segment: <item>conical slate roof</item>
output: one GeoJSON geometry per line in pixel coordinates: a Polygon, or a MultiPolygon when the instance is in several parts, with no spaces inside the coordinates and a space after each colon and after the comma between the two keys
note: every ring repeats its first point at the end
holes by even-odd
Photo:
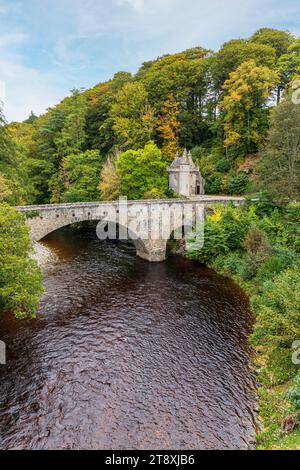
{"type": "Polygon", "coordinates": [[[170,164],[170,168],[178,168],[181,164],[181,158],[179,157],[179,153],[177,152],[173,161],[171,165],[170,164]]]}
{"type": "Polygon", "coordinates": [[[181,164],[185,164],[188,165],[190,164],[189,159],[189,155],[186,148],[185,150],[184,148],[184,152],[183,155],[181,159],[181,164]]]}
{"type": "Polygon", "coordinates": [[[178,153],[176,155],[171,165],[170,164],[170,169],[174,169],[178,168],[182,165],[188,165],[191,170],[199,170],[193,161],[193,160],[190,152],[186,152],[188,151],[185,149],[183,154],[181,158],[178,153]]]}

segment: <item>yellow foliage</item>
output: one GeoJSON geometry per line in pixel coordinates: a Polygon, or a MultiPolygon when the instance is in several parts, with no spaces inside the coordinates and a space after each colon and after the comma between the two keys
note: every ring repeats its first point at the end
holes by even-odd
{"type": "Polygon", "coordinates": [[[166,156],[167,160],[172,160],[177,152],[180,150],[178,143],[178,136],[177,136],[180,125],[178,118],[179,114],[179,106],[172,95],[170,95],[164,104],[162,110],[162,114],[158,120],[158,125],[157,130],[164,142],[163,147],[163,154],[166,156]]]}
{"type": "Polygon", "coordinates": [[[0,172],[0,202],[4,201],[5,200],[10,196],[12,195],[12,193],[9,182],[0,172]]]}
{"type": "Polygon", "coordinates": [[[254,60],[250,60],[241,64],[235,71],[230,74],[229,79],[225,81],[223,88],[226,94],[220,104],[220,108],[223,113],[224,127],[225,133],[224,146],[228,147],[237,143],[241,140],[242,136],[246,136],[246,139],[255,143],[259,142],[261,136],[256,127],[260,125],[257,119],[257,112],[264,107],[271,92],[278,83],[279,79],[278,73],[265,66],[257,66],[254,60]]]}
{"type": "Polygon", "coordinates": [[[223,206],[219,204],[215,204],[213,208],[213,214],[210,215],[209,218],[211,221],[216,222],[220,222],[222,219],[224,211],[224,207],[223,206]]]}
{"type": "Polygon", "coordinates": [[[114,158],[109,156],[106,162],[103,167],[100,178],[99,189],[101,196],[102,200],[109,201],[118,199],[121,193],[120,190],[120,183],[121,185],[120,177],[117,172],[114,163],[114,158]]]}

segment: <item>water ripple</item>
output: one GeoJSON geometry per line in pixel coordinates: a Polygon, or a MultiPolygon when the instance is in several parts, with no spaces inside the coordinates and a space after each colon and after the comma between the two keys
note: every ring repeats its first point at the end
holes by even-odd
{"type": "Polygon", "coordinates": [[[253,447],[254,419],[252,411],[255,397],[254,379],[249,369],[249,352],[247,341],[251,326],[251,320],[246,299],[238,288],[229,281],[191,262],[178,258],[172,258],[165,263],[152,265],[136,258],[131,251],[117,246],[99,242],[87,234],[65,232],[52,238],[47,242],[60,258],[60,262],[49,268],[45,275],[46,292],[38,318],[21,324],[10,319],[1,320],[1,333],[8,346],[8,366],[0,369],[0,432],[2,449],[242,449],[253,447]]]}

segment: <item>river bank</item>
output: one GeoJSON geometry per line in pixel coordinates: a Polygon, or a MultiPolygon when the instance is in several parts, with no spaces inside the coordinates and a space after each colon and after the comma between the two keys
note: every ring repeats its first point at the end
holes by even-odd
{"type": "Polygon", "coordinates": [[[257,448],[262,449],[300,449],[299,384],[299,366],[293,362],[293,342],[300,339],[300,319],[299,315],[300,301],[299,214],[300,205],[295,203],[286,207],[278,208],[265,206],[257,207],[253,204],[240,209],[215,207],[213,212],[207,216],[205,227],[205,243],[202,249],[191,250],[187,253],[188,257],[206,264],[219,273],[227,276],[237,282],[248,296],[255,321],[250,341],[251,346],[255,352],[253,361],[257,372],[261,429],[257,437],[257,448]]]}
{"type": "MultiPolygon", "coordinates": [[[[260,450],[300,450],[300,427],[292,428],[287,431],[283,426],[285,417],[293,416],[294,411],[288,398],[288,393],[293,384],[293,379],[282,381],[278,384],[272,384],[272,370],[266,365],[267,361],[267,356],[262,352],[262,347],[258,345],[254,345],[250,338],[249,344],[253,349],[253,366],[256,374],[258,385],[258,415],[257,438],[257,448],[260,450]]],[[[229,276],[233,281],[237,282],[248,296],[250,304],[253,304],[253,300],[259,293],[259,286],[254,282],[244,282],[239,276],[229,276]]],[[[255,337],[257,331],[261,326],[254,320],[252,337],[255,337]]],[[[219,274],[228,276],[228,272],[219,270],[219,274]]],[[[252,307],[253,318],[256,319],[255,309],[252,307]]],[[[216,269],[212,265],[211,269],[216,269]]]]}
{"type": "Polygon", "coordinates": [[[59,261],[59,259],[57,255],[45,245],[41,243],[37,242],[34,242],[32,247],[31,258],[36,261],[41,270],[43,271],[52,263],[59,261]]]}

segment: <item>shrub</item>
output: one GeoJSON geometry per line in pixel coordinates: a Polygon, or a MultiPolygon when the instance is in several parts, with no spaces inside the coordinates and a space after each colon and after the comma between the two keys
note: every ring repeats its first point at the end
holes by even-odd
{"type": "Polygon", "coordinates": [[[224,270],[225,272],[230,274],[231,275],[235,275],[239,273],[241,269],[241,259],[239,254],[235,253],[233,253],[226,258],[224,264],[224,270]]]}
{"type": "Polygon", "coordinates": [[[297,250],[299,247],[300,241],[299,243],[300,235],[300,204],[298,203],[294,203],[287,206],[284,214],[284,218],[287,226],[288,237],[290,244],[294,245],[297,250]]]}
{"type": "Polygon", "coordinates": [[[216,164],[216,170],[221,173],[225,173],[229,171],[231,168],[231,163],[230,161],[225,159],[220,159],[216,164]]]}
{"type": "Polygon", "coordinates": [[[229,181],[228,186],[228,190],[229,194],[243,194],[247,191],[249,183],[249,179],[247,175],[245,173],[241,173],[236,176],[231,178],[229,181]]]}
{"type": "Polygon", "coordinates": [[[221,176],[217,175],[218,176],[206,178],[206,192],[209,194],[217,194],[221,192],[222,186],[222,180],[221,176]]]}
{"type": "Polygon", "coordinates": [[[257,274],[257,280],[261,283],[268,279],[272,279],[281,272],[286,269],[292,266],[294,262],[295,258],[295,252],[287,248],[282,246],[274,247],[274,254],[265,261],[260,267],[257,274]]]}
{"type": "Polygon", "coordinates": [[[291,346],[294,340],[300,338],[300,274],[299,263],[295,266],[284,271],[275,277],[274,281],[268,281],[263,284],[263,288],[260,296],[254,297],[252,302],[257,321],[256,325],[255,344],[266,345],[272,349],[277,347],[286,348],[291,351],[291,346]]]}
{"type": "Polygon", "coordinates": [[[257,274],[258,268],[257,264],[252,256],[248,254],[245,254],[243,258],[239,273],[242,279],[243,280],[247,281],[253,279],[257,274]]]}
{"type": "Polygon", "coordinates": [[[295,238],[294,245],[293,245],[295,250],[298,252],[300,252],[300,237],[296,237],[298,238],[295,238]]]}
{"type": "Polygon", "coordinates": [[[143,198],[146,199],[164,199],[166,196],[165,191],[161,189],[155,188],[153,188],[145,192],[143,198]]]}
{"type": "Polygon", "coordinates": [[[230,205],[226,207],[219,205],[215,205],[213,209],[213,213],[207,216],[204,231],[204,246],[199,250],[191,250],[188,254],[188,256],[203,262],[209,262],[219,255],[225,255],[231,250],[236,250],[242,248],[245,236],[255,215],[251,211],[247,212],[241,210],[230,205]]]}
{"type": "Polygon", "coordinates": [[[275,209],[269,216],[265,216],[257,224],[259,228],[265,232],[274,245],[280,243],[282,244],[286,244],[288,240],[288,234],[287,227],[278,209],[275,209]]]}
{"type": "Polygon", "coordinates": [[[246,206],[248,207],[253,205],[255,206],[255,210],[258,216],[262,217],[266,215],[270,215],[274,210],[276,206],[273,199],[273,195],[266,191],[262,191],[250,197],[249,199],[249,196],[246,201],[246,206]]]}
{"type": "Polygon", "coordinates": [[[255,226],[252,226],[247,234],[244,242],[244,246],[246,250],[256,263],[259,267],[272,253],[272,248],[267,236],[264,231],[255,226]]]}
{"type": "Polygon", "coordinates": [[[219,255],[226,254],[228,251],[228,247],[226,243],[226,235],[224,227],[222,224],[218,224],[208,218],[205,224],[204,235],[204,246],[200,250],[196,248],[196,249],[193,248],[193,244],[189,245],[187,256],[191,259],[198,260],[205,263],[210,263],[212,259],[219,255]]]}
{"type": "Polygon", "coordinates": [[[212,267],[218,272],[221,273],[225,271],[224,266],[226,261],[226,257],[222,255],[219,255],[214,259],[212,263],[212,267]]]}

